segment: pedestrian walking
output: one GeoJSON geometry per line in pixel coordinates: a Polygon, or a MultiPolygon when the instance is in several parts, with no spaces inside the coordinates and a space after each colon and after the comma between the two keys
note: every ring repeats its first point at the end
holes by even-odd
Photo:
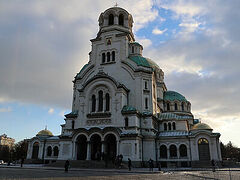
{"type": "Polygon", "coordinates": [[[68,171],[70,164],[68,160],[65,162],[65,167],[64,165],[65,169],[65,172],[69,172],[68,171]]]}
{"type": "Polygon", "coordinates": [[[215,172],[215,162],[212,158],[211,165],[212,163],[212,171],[215,172]]]}
{"type": "Polygon", "coordinates": [[[24,162],[24,158],[22,156],[21,161],[21,167],[23,167],[24,162]]]}
{"type": "Polygon", "coordinates": [[[154,167],[153,162],[153,161],[150,157],[149,164],[149,171],[153,171],[153,165],[154,167]]]}
{"type": "Polygon", "coordinates": [[[131,167],[132,165],[131,160],[132,159],[128,158],[128,165],[129,171],[131,171],[131,167]]]}

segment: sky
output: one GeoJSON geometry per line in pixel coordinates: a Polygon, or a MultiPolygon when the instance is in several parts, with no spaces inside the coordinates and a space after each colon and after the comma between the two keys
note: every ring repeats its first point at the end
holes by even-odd
{"type": "Polygon", "coordinates": [[[18,141],[35,136],[41,130],[46,127],[56,135],[61,133],[60,125],[64,123],[64,114],[71,112],[73,78],[88,61],[88,54],[91,50],[91,39],[95,38],[98,31],[98,18],[100,13],[113,6],[117,3],[119,7],[125,8],[133,17],[134,23],[133,27],[136,40],[144,46],[143,55],[155,61],[165,73],[165,80],[168,90],[174,90],[185,96],[192,103],[192,112],[195,117],[208,124],[217,132],[221,133],[221,141],[226,144],[230,141],[240,148],[239,130],[240,124],[240,70],[240,19],[240,0],[207,0],[203,1],[197,0],[119,0],[34,0],[30,1],[24,0],[0,0],[0,134],[4,133],[18,141]]]}

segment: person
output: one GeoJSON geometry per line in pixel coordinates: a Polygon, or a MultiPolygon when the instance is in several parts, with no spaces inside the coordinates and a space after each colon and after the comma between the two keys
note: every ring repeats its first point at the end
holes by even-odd
{"type": "Polygon", "coordinates": [[[21,161],[21,167],[23,167],[24,159],[22,156],[21,161]]]}
{"type": "Polygon", "coordinates": [[[212,171],[215,172],[215,162],[212,158],[211,165],[212,163],[212,171]]]}
{"type": "Polygon", "coordinates": [[[122,167],[122,163],[123,155],[121,153],[119,156],[119,167],[121,168],[122,167]]]}
{"type": "Polygon", "coordinates": [[[128,165],[129,171],[131,171],[131,167],[132,165],[131,160],[132,159],[128,158],[128,165]]]}
{"type": "Polygon", "coordinates": [[[158,162],[158,171],[161,171],[161,164],[162,163],[158,162]]]}
{"type": "Polygon", "coordinates": [[[70,164],[68,160],[65,162],[65,172],[69,172],[68,171],[70,164]]]}
{"type": "Polygon", "coordinates": [[[153,161],[150,157],[149,164],[149,170],[152,171],[153,171],[153,161]]]}

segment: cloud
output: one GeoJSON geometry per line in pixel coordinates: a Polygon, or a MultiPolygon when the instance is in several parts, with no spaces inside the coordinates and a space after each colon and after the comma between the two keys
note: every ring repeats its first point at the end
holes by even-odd
{"type": "Polygon", "coordinates": [[[7,112],[12,112],[12,108],[10,107],[6,107],[8,108],[0,108],[0,112],[4,112],[2,113],[7,112]]]}
{"type": "Polygon", "coordinates": [[[54,113],[54,109],[52,108],[51,107],[48,111],[49,114],[53,114],[54,113]]]}
{"type": "Polygon", "coordinates": [[[160,35],[164,34],[167,30],[167,28],[166,28],[163,30],[157,29],[159,28],[154,28],[152,31],[152,33],[156,35],[160,35]]]}

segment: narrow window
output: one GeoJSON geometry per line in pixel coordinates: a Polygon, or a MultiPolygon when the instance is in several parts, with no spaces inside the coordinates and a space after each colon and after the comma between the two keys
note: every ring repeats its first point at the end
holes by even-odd
{"type": "Polygon", "coordinates": [[[108,93],[106,95],[106,111],[109,111],[110,109],[110,97],[108,93]]]}
{"type": "Polygon", "coordinates": [[[164,131],[167,131],[167,123],[164,123],[164,131]]]}
{"type": "Polygon", "coordinates": [[[177,147],[175,145],[171,145],[169,149],[170,151],[170,157],[177,157],[177,147]]]}
{"type": "Polygon", "coordinates": [[[107,52],[107,62],[110,62],[110,52],[107,52]]]}
{"type": "Polygon", "coordinates": [[[175,110],[177,111],[178,110],[178,106],[176,102],[175,104],[175,110]]]}
{"type": "Polygon", "coordinates": [[[115,61],[115,51],[112,51],[112,61],[115,61]]]}
{"type": "Polygon", "coordinates": [[[98,94],[99,101],[98,104],[98,110],[99,112],[103,111],[103,91],[99,91],[98,94]]]}
{"type": "Polygon", "coordinates": [[[134,53],[134,46],[132,46],[132,53],[134,53]]]}
{"type": "Polygon", "coordinates": [[[148,84],[146,80],[145,83],[145,89],[148,89],[148,84]]]}
{"type": "Polygon", "coordinates": [[[172,131],[171,130],[171,123],[169,121],[168,126],[168,130],[172,131]]]}
{"type": "Polygon", "coordinates": [[[145,109],[148,109],[148,98],[145,98],[145,109]]]}
{"type": "Polygon", "coordinates": [[[182,108],[182,111],[184,111],[184,103],[181,104],[182,108]]]}
{"type": "Polygon", "coordinates": [[[47,156],[51,156],[52,154],[52,150],[51,146],[48,146],[47,151],[47,156]]]}
{"type": "Polygon", "coordinates": [[[102,53],[102,63],[105,63],[105,58],[106,60],[105,54],[106,53],[102,53]]]}
{"type": "Polygon", "coordinates": [[[124,18],[123,14],[120,14],[119,17],[119,25],[122,25],[123,27],[124,23],[124,18]]]}
{"type": "Polygon", "coordinates": [[[174,121],[172,124],[173,130],[176,130],[176,123],[174,121]]]}
{"type": "Polygon", "coordinates": [[[167,103],[167,108],[168,112],[170,109],[170,105],[171,104],[167,103]]]}
{"type": "Polygon", "coordinates": [[[72,122],[72,129],[74,129],[75,123],[74,119],[72,122]]]}
{"type": "Polygon", "coordinates": [[[125,121],[125,127],[128,127],[129,125],[128,118],[126,116],[125,121]]]}
{"type": "Polygon", "coordinates": [[[59,152],[58,147],[56,145],[53,150],[54,152],[54,156],[58,156],[59,152]]]}
{"type": "Polygon", "coordinates": [[[180,156],[181,157],[187,157],[187,149],[186,145],[182,144],[181,144],[179,148],[180,156]]]}
{"type": "Polygon", "coordinates": [[[113,14],[110,14],[109,17],[109,23],[107,24],[112,25],[114,24],[114,18],[113,14]]]}
{"type": "Polygon", "coordinates": [[[92,95],[92,112],[95,112],[96,110],[96,99],[95,95],[92,95]]]}
{"type": "Polygon", "coordinates": [[[160,148],[160,158],[167,158],[167,147],[165,145],[161,145],[160,148]]]}

